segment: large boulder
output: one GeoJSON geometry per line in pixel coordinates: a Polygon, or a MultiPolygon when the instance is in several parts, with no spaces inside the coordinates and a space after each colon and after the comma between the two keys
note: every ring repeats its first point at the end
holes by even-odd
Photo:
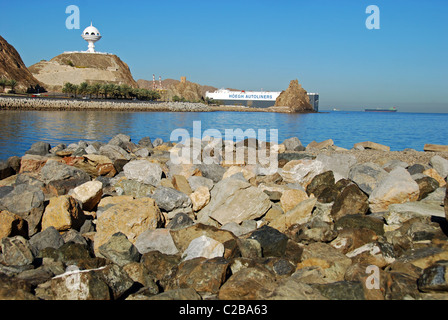
{"type": "Polygon", "coordinates": [[[97,206],[100,201],[103,194],[103,186],[102,182],[96,180],[94,181],[89,181],[73,189],[71,196],[75,199],[80,202],[82,209],[87,211],[91,211],[97,206]]]}
{"type": "Polygon", "coordinates": [[[280,174],[285,182],[292,183],[299,183],[302,187],[306,188],[315,176],[323,172],[324,166],[321,161],[305,159],[303,160],[292,160],[285,164],[280,174]]]}
{"type": "Polygon", "coordinates": [[[10,192],[5,196],[0,199],[0,209],[4,209],[19,216],[23,219],[27,221],[29,237],[40,231],[40,224],[45,207],[44,203],[45,197],[42,191],[38,188],[24,184],[19,184],[10,192]]]}
{"type": "Polygon", "coordinates": [[[50,160],[45,163],[40,172],[41,178],[44,182],[48,184],[52,181],[74,179],[81,179],[86,181],[90,181],[90,176],[85,172],[77,168],[73,167],[59,161],[50,160]]]}
{"type": "Polygon", "coordinates": [[[271,205],[269,196],[261,190],[244,181],[238,179],[228,178],[222,180],[215,185],[211,192],[211,198],[210,203],[199,213],[204,217],[209,217],[215,220],[222,225],[233,221],[239,223],[245,220],[249,220],[259,218],[267,212],[271,205]]]}
{"type": "Polygon", "coordinates": [[[158,207],[163,210],[167,212],[171,211],[177,208],[185,208],[191,206],[191,200],[189,196],[175,189],[167,187],[158,187],[155,191],[151,196],[156,202],[158,207]]]}
{"type": "Polygon", "coordinates": [[[162,169],[159,164],[150,162],[146,160],[134,160],[127,163],[123,168],[124,173],[126,178],[137,181],[154,186],[157,186],[160,182],[162,175],[162,169]]]}
{"type": "Polygon", "coordinates": [[[383,212],[387,210],[390,204],[398,203],[402,203],[410,201],[417,201],[420,192],[418,184],[414,181],[408,171],[404,168],[398,167],[392,171],[383,179],[379,182],[378,186],[374,189],[369,198],[370,208],[372,212],[383,212]]]}
{"type": "Polygon", "coordinates": [[[363,215],[366,214],[369,208],[369,204],[367,195],[355,184],[350,184],[349,186],[345,187],[341,193],[337,196],[331,210],[331,214],[334,220],[337,220],[342,217],[346,215],[353,214],[359,214],[363,215]]]}
{"type": "Polygon", "coordinates": [[[357,184],[361,190],[365,192],[369,196],[376,187],[380,180],[387,176],[387,172],[375,163],[365,163],[363,164],[359,164],[355,165],[350,169],[349,173],[348,178],[357,184]]]}
{"type": "Polygon", "coordinates": [[[134,244],[138,236],[143,232],[149,229],[155,229],[164,226],[164,218],[156,204],[154,199],[148,198],[140,198],[132,201],[117,204],[104,211],[97,219],[97,231],[94,238],[94,249],[96,254],[99,254],[98,248],[109,240],[114,233],[121,232],[127,236],[129,240],[134,244]]]}
{"type": "Polygon", "coordinates": [[[25,152],[25,154],[35,155],[44,156],[49,154],[51,147],[49,143],[39,141],[33,144],[32,145],[30,149],[25,152]]]}
{"type": "Polygon", "coordinates": [[[430,159],[430,165],[439,173],[442,178],[446,178],[448,175],[448,160],[437,155],[430,159]]]}
{"type": "Polygon", "coordinates": [[[82,226],[85,221],[85,217],[79,205],[73,197],[66,195],[62,196],[56,197],[51,197],[49,203],[45,209],[42,219],[42,230],[52,227],[59,231],[66,231],[72,228],[74,229],[78,229],[82,226]]]}

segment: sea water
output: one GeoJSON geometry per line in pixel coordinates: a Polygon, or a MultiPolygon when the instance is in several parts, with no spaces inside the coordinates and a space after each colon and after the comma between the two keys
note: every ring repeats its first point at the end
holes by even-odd
{"type": "MultiPolygon", "coordinates": [[[[226,129],[240,129],[244,132],[255,131],[265,129],[268,133],[270,129],[277,130],[279,143],[287,138],[297,136],[305,146],[312,141],[320,142],[331,138],[336,146],[351,149],[356,142],[371,141],[389,146],[393,152],[409,148],[421,151],[426,143],[448,145],[448,114],[416,113],[407,113],[334,112],[310,114],[293,114],[254,112],[142,112],[90,111],[0,111],[0,159],[6,159],[11,156],[22,156],[34,142],[41,141],[48,142],[52,146],[62,143],[68,144],[83,141],[99,141],[107,143],[113,136],[119,133],[128,134],[136,144],[142,137],[148,136],[152,139],[161,138],[165,141],[169,141],[173,130],[181,128],[188,130],[193,136],[193,123],[200,121],[201,130],[216,129],[224,134],[226,129]]],[[[240,135],[236,140],[246,138],[240,135]]]]}

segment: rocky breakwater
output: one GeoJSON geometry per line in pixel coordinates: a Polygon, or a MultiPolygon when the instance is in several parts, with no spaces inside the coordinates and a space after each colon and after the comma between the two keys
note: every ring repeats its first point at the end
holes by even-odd
{"type": "Polygon", "coordinates": [[[224,142],[216,140],[191,140],[176,145],[147,137],[136,143],[128,136],[119,134],[107,143],[94,142],[52,146],[44,142],[33,144],[23,157],[13,157],[0,164],[0,299],[93,299],[97,300],[218,299],[448,299],[447,275],[448,243],[445,211],[447,207],[446,184],[448,161],[445,154],[429,153],[394,153],[357,147],[352,150],[337,148],[330,141],[303,146],[298,138],[290,138],[278,145],[224,142]],[[253,163],[249,157],[254,151],[277,154],[278,166],[274,172],[266,171],[266,164],[253,163]],[[243,151],[243,161],[231,162],[235,154],[223,152],[226,145],[243,151]],[[194,146],[191,153],[179,153],[189,146],[194,146]],[[375,162],[365,161],[369,152],[375,162]],[[208,154],[213,160],[204,162],[208,154]]]}
{"type": "Polygon", "coordinates": [[[124,111],[160,111],[183,112],[204,112],[213,111],[210,107],[202,103],[176,102],[165,102],[161,103],[143,102],[100,101],[94,101],[66,99],[26,98],[5,98],[0,98],[0,109],[11,110],[91,110],[124,111]]]}

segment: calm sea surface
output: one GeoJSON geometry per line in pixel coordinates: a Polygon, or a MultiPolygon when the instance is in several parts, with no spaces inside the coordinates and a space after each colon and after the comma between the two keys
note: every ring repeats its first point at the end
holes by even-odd
{"type": "MultiPolygon", "coordinates": [[[[269,129],[277,129],[279,143],[292,136],[297,136],[305,146],[313,140],[319,142],[331,138],[337,146],[351,149],[356,142],[371,141],[390,146],[393,151],[411,148],[422,151],[425,143],[448,145],[448,114],[399,113],[334,112],[314,114],[297,114],[230,112],[179,113],[175,112],[115,112],[93,111],[0,111],[0,159],[5,159],[12,155],[22,156],[34,142],[45,141],[54,146],[60,143],[68,144],[82,140],[107,142],[116,134],[123,133],[131,136],[133,142],[138,142],[142,137],[149,136],[153,140],[158,137],[168,141],[173,130],[180,128],[186,129],[192,136],[199,132],[193,133],[193,122],[200,121],[200,136],[206,129],[217,129],[224,135],[226,129],[241,130],[253,129],[257,135],[259,129],[267,129],[266,140],[270,140],[269,129]]],[[[239,135],[236,140],[245,138],[239,135]]]]}

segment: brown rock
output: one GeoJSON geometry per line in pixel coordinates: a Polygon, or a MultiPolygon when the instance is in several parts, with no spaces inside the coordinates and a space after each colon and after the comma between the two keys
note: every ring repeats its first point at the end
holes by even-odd
{"type": "Polygon", "coordinates": [[[67,195],[63,195],[65,196],[54,197],[50,199],[49,203],[45,209],[42,219],[42,230],[52,226],[59,231],[63,231],[68,230],[72,228],[77,229],[81,227],[85,220],[85,217],[75,199],[67,195]]]}
{"type": "Polygon", "coordinates": [[[289,190],[284,191],[280,199],[280,203],[283,210],[286,212],[292,209],[298,205],[301,202],[309,198],[306,192],[302,190],[295,189],[291,189],[289,190]]]}
{"type": "Polygon", "coordinates": [[[424,147],[424,151],[441,152],[448,152],[448,145],[441,145],[429,144],[425,144],[424,147]]]}
{"type": "Polygon", "coordinates": [[[172,183],[175,189],[189,195],[192,193],[192,190],[185,176],[181,175],[174,175],[172,179],[172,183]]]}
{"type": "Polygon", "coordinates": [[[287,90],[281,92],[281,93],[277,98],[275,103],[275,107],[289,107],[289,112],[314,112],[314,110],[310,103],[309,98],[306,91],[302,88],[297,79],[291,81],[287,90]]]}
{"type": "Polygon", "coordinates": [[[41,156],[37,155],[33,155],[27,154],[28,155],[24,155],[21,159],[21,164],[20,168],[19,173],[23,173],[27,172],[29,173],[38,174],[42,168],[46,163],[48,159],[48,158],[41,156]]]}
{"type": "Polygon", "coordinates": [[[359,189],[359,187],[355,184],[351,184],[343,189],[343,190],[336,198],[331,211],[331,214],[334,220],[337,220],[346,215],[353,214],[358,214],[365,215],[369,208],[369,204],[367,195],[359,189]]]}
{"type": "Polygon", "coordinates": [[[259,300],[266,299],[276,287],[275,282],[275,277],[268,271],[261,268],[249,267],[240,270],[231,276],[220,288],[218,296],[220,300],[259,300]]]}
{"type": "Polygon", "coordinates": [[[168,287],[168,289],[185,288],[193,288],[197,292],[201,294],[207,293],[210,294],[218,294],[219,289],[226,279],[230,270],[229,266],[230,262],[222,258],[218,258],[208,259],[200,257],[198,258],[187,260],[179,264],[176,276],[176,282],[172,288],[168,287]]]}
{"type": "Polygon", "coordinates": [[[190,194],[190,198],[192,202],[193,207],[193,211],[197,212],[203,208],[209,203],[210,199],[210,194],[209,189],[205,186],[199,186],[194,192],[190,194]]]}
{"type": "Polygon", "coordinates": [[[351,259],[328,244],[316,242],[317,243],[312,243],[303,248],[302,261],[296,265],[298,270],[299,270],[305,267],[315,266],[321,268],[324,276],[329,280],[336,281],[340,281],[344,280],[344,276],[347,269],[352,263],[351,259]]]}
{"type": "Polygon", "coordinates": [[[181,261],[180,256],[176,255],[172,255],[164,254],[158,251],[152,251],[144,254],[143,255],[140,262],[148,271],[148,274],[156,280],[164,289],[169,286],[172,281],[175,281],[175,277],[178,269],[178,266],[181,261]]]}
{"type": "Polygon", "coordinates": [[[0,239],[6,237],[12,237],[18,235],[25,237],[28,235],[28,229],[26,221],[19,216],[15,214],[11,213],[7,211],[0,211],[0,239]]]}
{"type": "Polygon", "coordinates": [[[360,142],[355,144],[354,147],[356,149],[360,147],[362,147],[365,149],[369,149],[383,151],[390,151],[390,147],[373,142],[369,141],[365,141],[367,142],[360,142]]]}
{"type": "Polygon", "coordinates": [[[89,211],[92,211],[96,207],[100,200],[103,193],[102,188],[103,186],[101,182],[96,180],[94,181],[89,181],[73,189],[72,196],[81,203],[82,209],[89,211]]]}
{"type": "Polygon", "coordinates": [[[301,202],[295,207],[289,211],[284,214],[278,216],[270,222],[269,226],[278,230],[282,233],[292,226],[296,224],[303,224],[309,221],[313,209],[317,201],[317,198],[310,198],[301,202]]]}
{"type": "Polygon", "coordinates": [[[130,241],[134,244],[138,235],[147,230],[163,227],[165,222],[162,214],[156,204],[154,199],[148,198],[140,198],[132,201],[116,204],[105,211],[97,218],[97,231],[94,242],[94,248],[95,252],[98,252],[98,248],[103,244],[107,242],[112,235],[118,232],[121,232],[127,236],[130,241]]]}
{"type": "Polygon", "coordinates": [[[229,240],[235,239],[235,237],[231,231],[222,230],[212,226],[206,225],[199,223],[197,223],[189,227],[176,230],[170,230],[171,235],[176,246],[180,252],[184,252],[189,245],[191,241],[203,235],[213,239],[221,243],[224,243],[229,240]]]}
{"type": "Polygon", "coordinates": [[[428,176],[434,179],[439,183],[439,187],[442,187],[446,185],[446,182],[435,169],[431,168],[424,171],[423,170],[423,174],[428,176]]]}

